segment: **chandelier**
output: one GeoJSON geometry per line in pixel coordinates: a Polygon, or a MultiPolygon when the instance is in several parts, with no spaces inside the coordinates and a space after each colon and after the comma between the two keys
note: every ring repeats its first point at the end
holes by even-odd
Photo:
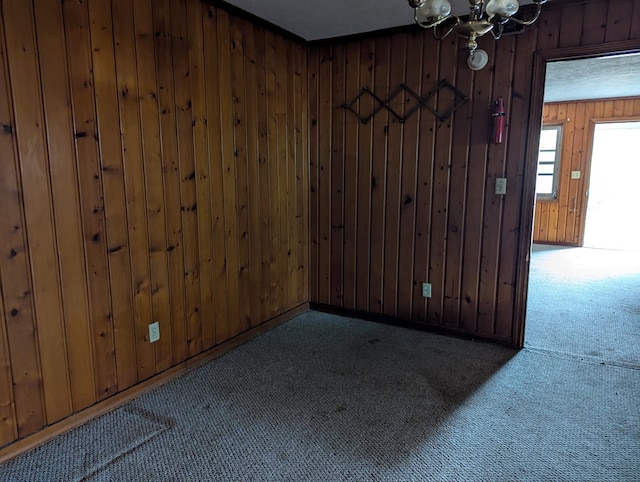
{"type": "Polygon", "coordinates": [[[426,29],[433,28],[434,35],[438,40],[442,40],[453,31],[467,39],[466,47],[469,52],[467,63],[470,69],[479,70],[486,66],[488,59],[487,52],[478,48],[477,38],[490,32],[495,40],[500,38],[507,23],[512,22],[525,26],[533,24],[539,17],[542,5],[548,0],[532,0],[537,7],[535,15],[530,20],[525,20],[514,17],[518,10],[519,4],[517,0],[469,0],[470,12],[468,20],[462,20],[458,16],[451,14],[451,6],[448,0],[408,0],[409,5],[414,9],[414,19],[419,26],[426,29]],[[444,24],[451,20],[454,22],[445,30],[444,24]]]}

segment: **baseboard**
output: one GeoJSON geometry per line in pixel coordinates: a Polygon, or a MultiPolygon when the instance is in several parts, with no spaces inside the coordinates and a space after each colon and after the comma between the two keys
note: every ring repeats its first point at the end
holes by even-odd
{"type": "Polygon", "coordinates": [[[0,464],[5,462],[87,422],[121,406],[131,400],[199,366],[220,356],[275,327],[310,309],[308,303],[304,303],[235,337],[211,349],[185,361],[123,391],[105,400],[85,409],[20,440],[12,443],[4,448],[0,449],[0,464]]]}

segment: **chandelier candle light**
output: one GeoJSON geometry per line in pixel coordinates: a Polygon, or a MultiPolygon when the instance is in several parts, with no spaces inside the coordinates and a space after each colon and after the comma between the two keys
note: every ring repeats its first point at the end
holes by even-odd
{"type": "Polygon", "coordinates": [[[533,24],[539,17],[542,5],[548,0],[532,0],[537,7],[535,15],[529,20],[525,20],[514,17],[519,8],[518,0],[469,0],[470,12],[468,20],[461,20],[458,16],[451,14],[451,6],[448,0],[408,0],[410,7],[414,9],[414,19],[419,26],[426,29],[433,28],[434,35],[438,40],[442,40],[453,31],[467,39],[466,47],[469,52],[467,63],[470,69],[479,70],[486,66],[488,59],[488,55],[486,51],[478,49],[477,38],[490,32],[495,39],[499,39],[503,32],[505,23],[512,22],[525,26],[533,24]],[[442,32],[442,26],[449,20],[455,21],[446,31],[442,32]]]}

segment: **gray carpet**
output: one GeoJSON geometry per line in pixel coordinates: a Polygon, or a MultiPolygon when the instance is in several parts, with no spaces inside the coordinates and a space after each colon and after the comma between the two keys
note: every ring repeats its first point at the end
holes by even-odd
{"type": "Polygon", "coordinates": [[[233,351],[146,394],[120,408],[1,466],[0,480],[218,480],[231,481],[276,480],[299,481],[502,480],[640,480],[640,370],[570,356],[526,349],[522,351],[310,311],[247,343],[233,351]]]}
{"type": "Polygon", "coordinates": [[[586,248],[534,245],[531,262],[525,346],[532,349],[539,349],[622,366],[640,368],[640,251],[632,252],[586,248]]]}

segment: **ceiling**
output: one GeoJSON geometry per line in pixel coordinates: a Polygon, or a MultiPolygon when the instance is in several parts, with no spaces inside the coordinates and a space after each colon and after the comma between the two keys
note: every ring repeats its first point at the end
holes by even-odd
{"type": "Polygon", "coordinates": [[[545,82],[544,101],[548,102],[640,96],[640,54],[633,54],[574,60],[549,62],[547,66],[545,82]]]}
{"type": "MultiPolygon", "coordinates": [[[[414,24],[413,13],[406,0],[317,0],[313,1],[287,0],[225,0],[226,2],[267,21],[308,41],[325,39],[414,24]]],[[[466,16],[469,12],[469,0],[449,0],[454,14],[466,16]]],[[[532,3],[531,0],[520,0],[521,5],[532,3]]]]}
{"type": "MultiPolygon", "coordinates": [[[[279,27],[307,41],[312,41],[340,37],[413,24],[413,13],[406,0],[318,0],[314,1],[286,0],[225,0],[223,1],[279,27]]],[[[552,62],[547,65],[547,75],[545,83],[545,102],[600,98],[607,98],[640,95],[640,55],[622,56],[552,62]]],[[[469,0],[450,0],[454,14],[463,16],[469,13],[469,0]]],[[[521,5],[532,3],[532,0],[520,0],[521,5]]]]}

